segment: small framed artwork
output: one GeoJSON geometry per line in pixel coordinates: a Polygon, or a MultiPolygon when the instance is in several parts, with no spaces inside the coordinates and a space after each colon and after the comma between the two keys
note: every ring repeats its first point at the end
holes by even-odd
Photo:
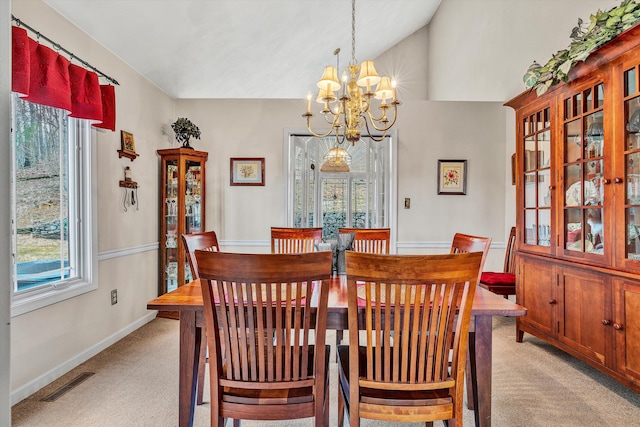
{"type": "Polygon", "coordinates": [[[121,130],[121,149],[117,150],[119,154],[119,158],[124,157],[128,158],[132,161],[136,159],[139,155],[135,151],[135,147],[134,138],[133,134],[125,131],[121,130]]]}
{"type": "Polygon", "coordinates": [[[467,160],[438,160],[438,175],[437,182],[439,195],[466,195],[467,160]]]}
{"type": "Polygon", "coordinates": [[[265,186],[265,158],[230,158],[230,185],[235,186],[265,186]]]}
{"type": "Polygon", "coordinates": [[[123,130],[121,130],[121,150],[126,153],[130,153],[135,154],[135,147],[134,138],[133,134],[130,133],[123,130]]]}

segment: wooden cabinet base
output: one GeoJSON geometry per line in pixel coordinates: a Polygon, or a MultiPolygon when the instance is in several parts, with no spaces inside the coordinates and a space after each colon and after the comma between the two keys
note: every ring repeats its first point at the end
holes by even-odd
{"type": "Polygon", "coordinates": [[[516,318],[516,342],[524,342],[524,332],[528,333],[546,342],[586,363],[592,367],[598,370],[629,388],[637,393],[640,393],[640,379],[636,380],[620,374],[620,373],[613,369],[592,360],[571,348],[563,344],[554,338],[548,336],[520,322],[521,318],[516,318]]]}

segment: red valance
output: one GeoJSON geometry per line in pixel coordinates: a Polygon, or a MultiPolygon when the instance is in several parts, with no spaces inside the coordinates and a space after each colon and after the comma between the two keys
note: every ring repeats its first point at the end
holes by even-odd
{"type": "Polygon", "coordinates": [[[22,96],[26,96],[29,92],[30,60],[30,43],[36,43],[29,38],[25,29],[13,26],[12,31],[12,91],[17,93],[22,96]]]}
{"type": "Polygon", "coordinates": [[[70,112],[70,116],[95,121],[94,126],[115,131],[115,91],[113,85],[100,85],[97,74],[82,67],[71,63],[68,59],[52,49],[29,38],[25,29],[14,26],[12,30],[12,90],[28,101],[57,108],[65,109],[70,112]]]}

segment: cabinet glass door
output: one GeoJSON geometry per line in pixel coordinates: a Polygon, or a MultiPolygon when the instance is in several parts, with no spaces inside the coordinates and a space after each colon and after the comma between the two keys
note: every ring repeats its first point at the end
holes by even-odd
{"type": "Polygon", "coordinates": [[[625,131],[626,137],[624,151],[625,179],[625,214],[626,248],[625,255],[627,259],[640,260],[640,99],[637,82],[637,66],[624,72],[625,119],[626,127],[625,131]]]}
{"type": "Polygon", "coordinates": [[[523,128],[524,148],[521,158],[523,167],[522,186],[523,191],[524,223],[523,244],[550,247],[551,235],[551,143],[550,118],[550,108],[547,107],[523,118],[523,128]]]}
{"type": "MultiPolygon", "coordinates": [[[[185,171],[185,195],[184,199],[185,223],[185,234],[202,233],[202,217],[201,194],[201,163],[197,161],[186,160],[185,171]]],[[[186,255],[183,260],[185,267],[185,283],[192,281],[190,269],[186,255]]]]}
{"type": "Polygon", "coordinates": [[[178,172],[178,160],[168,160],[165,162],[166,168],[165,172],[166,182],[164,191],[165,213],[164,218],[166,234],[164,248],[161,249],[165,251],[164,259],[166,260],[164,273],[165,277],[166,291],[169,292],[177,288],[178,284],[178,240],[179,236],[178,223],[178,193],[179,189],[178,172]]]}
{"type": "Polygon", "coordinates": [[[605,145],[603,123],[604,85],[600,83],[583,90],[564,99],[563,105],[564,135],[563,183],[564,248],[567,254],[576,253],[604,254],[605,240],[603,226],[603,217],[604,151],[605,145]]]}

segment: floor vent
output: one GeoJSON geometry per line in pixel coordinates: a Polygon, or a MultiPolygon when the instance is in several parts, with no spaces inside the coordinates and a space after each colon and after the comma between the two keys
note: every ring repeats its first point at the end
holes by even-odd
{"type": "Polygon", "coordinates": [[[63,395],[71,390],[95,374],[92,372],[84,372],[79,375],[75,378],[52,393],[40,400],[42,401],[51,402],[55,401],[63,395]]]}

